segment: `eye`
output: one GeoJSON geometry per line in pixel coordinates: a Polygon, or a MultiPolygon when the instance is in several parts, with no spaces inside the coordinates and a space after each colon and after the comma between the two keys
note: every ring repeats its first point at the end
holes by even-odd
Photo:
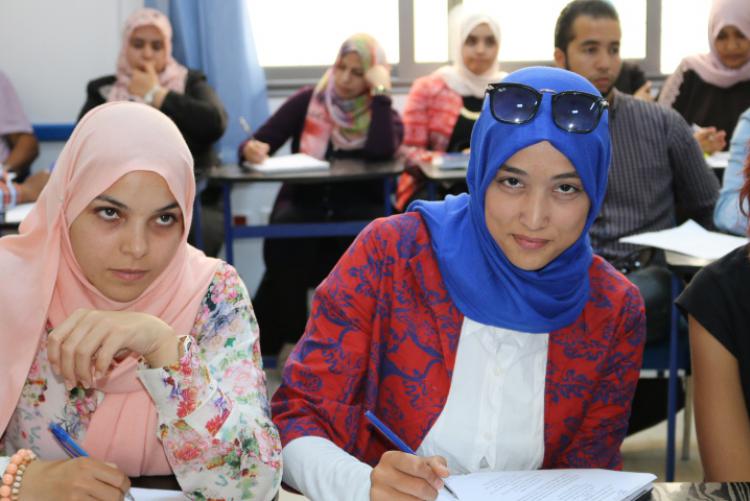
{"type": "Polygon", "coordinates": [[[155,41],[157,42],[153,42],[151,46],[153,51],[157,52],[162,50],[163,48],[163,43],[160,41],[155,41]]]}
{"type": "Polygon", "coordinates": [[[571,184],[560,184],[556,189],[556,191],[565,195],[571,195],[576,194],[581,192],[581,188],[578,187],[571,184]]]}
{"type": "Polygon", "coordinates": [[[515,189],[523,186],[521,182],[518,178],[514,177],[504,177],[497,180],[501,185],[510,188],[515,189]]]}
{"type": "Polygon", "coordinates": [[[465,42],[465,45],[470,46],[470,47],[475,45],[477,42],[477,41],[476,37],[472,36],[468,36],[465,42]]]}
{"type": "Polygon", "coordinates": [[[492,47],[496,45],[496,40],[495,38],[491,36],[492,37],[487,37],[485,40],[485,45],[489,47],[492,47]]]}
{"type": "Polygon", "coordinates": [[[620,49],[619,46],[614,46],[616,47],[611,47],[609,52],[610,52],[611,55],[615,55],[619,54],[620,49]]]}
{"type": "Polygon", "coordinates": [[[102,207],[95,210],[98,216],[103,219],[107,221],[114,221],[119,219],[120,215],[118,210],[114,208],[110,207],[102,207]]]}
{"type": "Polygon", "coordinates": [[[364,72],[360,69],[355,69],[357,70],[352,70],[352,74],[355,76],[359,77],[363,77],[364,76],[364,72]]]}
{"type": "Polygon", "coordinates": [[[156,219],[156,223],[161,226],[170,226],[176,222],[177,222],[177,218],[174,214],[166,213],[159,215],[156,219]]]}
{"type": "Polygon", "coordinates": [[[131,41],[131,46],[136,49],[140,49],[144,47],[145,44],[143,40],[139,39],[135,39],[131,41]]]}

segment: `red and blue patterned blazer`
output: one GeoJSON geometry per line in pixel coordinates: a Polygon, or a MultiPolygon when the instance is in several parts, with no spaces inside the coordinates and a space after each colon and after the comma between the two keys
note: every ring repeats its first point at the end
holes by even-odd
{"type": "MultiPolygon", "coordinates": [[[[306,331],[284,368],[282,385],[272,399],[272,413],[284,445],[298,437],[315,436],[326,438],[357,458],[374,466],[384,452],[392,448],[367,422],[362,414],[370,409],[416,450],[439,416],[447,400],[463,318],[446,291],[431,244],[429,233],[420,215],[408,213],[374,221],[360,235],[316,292],[306,331]]],[[[632,398],[640,371],[645,332],[644,305],[638,289],[600,257],[595,256],[590,268],[591,296],[579,318],[570,326],[549,333],[544,410],[544,468],[621,468],[620,445],[626,433],[632,398]]]]}

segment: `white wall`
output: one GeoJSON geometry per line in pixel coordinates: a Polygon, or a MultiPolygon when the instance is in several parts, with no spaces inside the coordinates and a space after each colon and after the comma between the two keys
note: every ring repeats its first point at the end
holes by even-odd
{"type": "MultiPolygon", "coordinates": [[[[121,31],[125,20],[132,11],[143,6],[143,0],[0,0],[0,68],[11,80],[32,123],[74,123],[85,100],[86,83],[93,78],[114,73],[116,60],[121,44],[121,31]]],[[[233,197],[233,207],[236,213],[246,214],[251,222],[262,222],[268,215],[278,187],[276,183],[238,186],[233,197]]],[[[255,239],[236,242],[235,246],[236,266],[251,292],[256,288],[263,271],[262,254],[262,241],[255,239]]],[[[41,154],[32,167],[35,171],[48,167],[56,158],[63,144],[46,142],[41,144],[41,154]]],[[[282,103],[284,98],[271,98],[268,104],[273,113],[282,103]]],[[[404,99],[403,95],[395,97],[396,108],[401,109],[404,99]]]]}
{"type": "MultiPolygon", "coordinates": [[[[121,27],[129,14],[143,4],[142,0],[0,0],[0,67],[12,81],[31,123],[74,123],[85,100],[86,83],[93,78],[114,73],[116,59],[120,46],[121,27]]],[[[48,167],[56,158],[63,143],[42,143],[39,157],[32,166],[34,171],[48,167]]]]}

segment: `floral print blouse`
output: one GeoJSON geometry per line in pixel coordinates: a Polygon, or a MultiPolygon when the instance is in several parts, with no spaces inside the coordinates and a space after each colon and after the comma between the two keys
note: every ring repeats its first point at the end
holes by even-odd
{"type": "MultiPolygon", "coordinates": [[[[281,447],[278,433],[271,420],[260,353],[258,327],[246,288],[233,267],[224,263],[219,266],[200,307],[183,357],[174,365],[161,368],[148,368],[142,361],[137,374],[153,400],[159,415],[159,434],[171,467],[185,494],[195,500],[243,499],[272,500],[279,489],[281,477],[281,447]]],[[[4,435],[0,439],[0,469],[4,470],[3,454],[8,455],[20,448],[30,448],[43,459],[61,459],[65,457],[50,457],[45,452],[56,449],[46,428],[50,422],[60,422],[79,443],[83,440],[92,415],[105,396],[100,390],[77,387],[67,392],[62,381],[53,374],[47,356],[45,336],[30,370],[18,404],[4,435]]]]}

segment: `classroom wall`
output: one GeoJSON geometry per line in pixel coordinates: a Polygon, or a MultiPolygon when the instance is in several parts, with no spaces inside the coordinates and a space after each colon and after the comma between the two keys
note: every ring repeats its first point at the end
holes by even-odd
{"type": "MultiPolygon", "coordinates": [[[[0,68],[11,80],[32,123],[74,123],[85,100],[86,83],[93,78],[114,73],[116,60],[121,44],[121,28],[130,13],[144,4],[143,0],[0,0],[0,68]]],[[[271,183],[239,187],[232,199],[235,212],[246,215],[251,222],[266,221],[279,186],[271,183]]],[[[255,289],[263,273],[262,240],[238,241],[235,248],[236,266],[252,293],[255,289]]],[[[64,143],[41,143],[40,155],[32,167],[34,171],[47,168],[57,157],[64,143]]],[[[270,111],[275,111],[283,102],[285,97],[269,98],[270,111]]],[[[402,108],[405,95],[394,97],[397,108],[402,108]]]]}

